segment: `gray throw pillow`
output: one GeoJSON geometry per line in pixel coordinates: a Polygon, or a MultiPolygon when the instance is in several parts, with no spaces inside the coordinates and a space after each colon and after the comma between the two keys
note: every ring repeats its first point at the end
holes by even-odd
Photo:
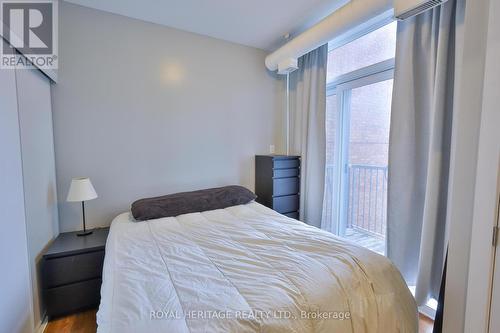
{"type": "Polygon", "coordinates": [[[226,186],[226,187],[207,189],[189,192],[178,193],[159,197],[141,199],[134,202],[130,208],[135,219],[140,221],[176,216],[189,213],[220,209],[248,203],[256,199],[256,195],[252,192],[244,187],[240,186],[226,186]]]}

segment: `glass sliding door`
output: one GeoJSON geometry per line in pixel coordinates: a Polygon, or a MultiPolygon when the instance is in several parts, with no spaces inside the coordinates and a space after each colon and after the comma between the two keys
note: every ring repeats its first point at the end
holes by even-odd
{"type": "Polygon", "coordinates": [[[328,70],[326,124],[327,140],[327,156],[325,186],[325,197],[323,211],[323,228],[342,237],[348,238],[356,243],[382,254],[385,254],[385,241],[387,210],[387,179],[389,134],[394,68],[395,38],[395,23],[391,23],[346,44],[330,51],[328,70]]]}
{"type": "Polygon", "coordinates": [[[343,198],[347,216],[344,217],[346,225],[343,231],[345,237],[356,239],[363,245],[379,253],[385,253],[386,216],[387,208],[387,182],[389,135],[391,105],[393,78],[354,88],[350,91],[349,120],[349,130],[345,163],[346,169],[343,180],[347,195],[343,198]]]}
{"type": "Polygon", "coordinates": [[[337,86],[335,94],[328,97],[330,101],[327,111],[327,156],[324,218],[331,222],[330,231],[341,236],[351,239],[379,253],[385,253],[385,235],[386,223],[388,151],[393,71],[389,70],[372,76],[356,80],[337,86]],[[331,102],[335,102],[335,106],[330,106],[331,102]]]}

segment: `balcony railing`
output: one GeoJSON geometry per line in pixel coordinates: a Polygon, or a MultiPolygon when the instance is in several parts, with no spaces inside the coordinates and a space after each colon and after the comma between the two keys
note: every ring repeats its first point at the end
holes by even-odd
{"type": "Polygon", "coordinates": [[[347,226],[353,228],[359,228],[364,230],[381,236],[385,236],[386,225],[387,189],[387,167],[360,165],[349,165],[349,194],[348,215],[347,226]]]}
{"type": "MultiPolygon", "coordinates": [[[[343,225],[348,228],[360,229],[380,237],[385,237],[386,228],[387,190],[387,166],[375,166],[352,164],[348,166],[347,198],[342,200],[348,201],[343,203],[347,205],[343,225]]],[[[328,165],[326,172],[326,191],[325,202],[333,202],[335,196],[334,188],[335,170],[334,166],[328,165]]],[[[325,205],[325,218],[334,218],[333,209],[333,205],[325,205]]],[[[344,231],[339,230],[340,234],[344,231]]]]}

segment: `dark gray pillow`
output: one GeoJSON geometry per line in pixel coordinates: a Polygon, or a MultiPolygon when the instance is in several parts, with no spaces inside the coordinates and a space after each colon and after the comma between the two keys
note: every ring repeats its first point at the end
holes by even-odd
{"type": "Polygon", "coordinates": [[[207,189],[190,192],[179,193],[152,198],[141,199],[134,202],[130,208],[135,219],[141,221],[166,217],[170,217],[190,213],[225,208],[248,203],[256,199],[256,195],[252,192],[244,187],[240,186],[226,186],[226,187],[207,189]]]}

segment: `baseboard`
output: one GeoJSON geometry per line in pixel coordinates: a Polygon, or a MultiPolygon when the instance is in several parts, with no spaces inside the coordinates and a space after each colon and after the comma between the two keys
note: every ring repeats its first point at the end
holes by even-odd
{"type": "Polygon", "coordinates": [[[48,317],[45,315],[44,315],[42,320],[36,331],[36,333],[42,333],[44,332],[46,327],[48,323],[48,317]]]}
{"type": "Polygon", "coordinates": [[[425,306],[421,306],[417,309],[419,309],[419,313],[425,316],[434,321],[435,319],[436,314],[436,310],[431,307],[427,305],[423,305],[425,306]]]}

